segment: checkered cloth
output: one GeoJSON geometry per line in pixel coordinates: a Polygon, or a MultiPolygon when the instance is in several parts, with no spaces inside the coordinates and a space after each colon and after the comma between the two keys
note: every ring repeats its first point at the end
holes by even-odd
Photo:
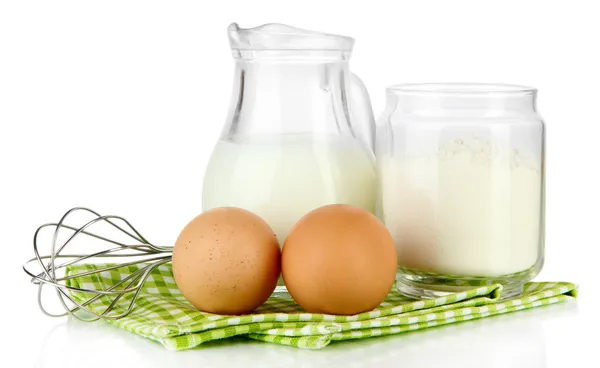
{"type": "MultiPolygon", "coordinates": [[[[186,301],[176,286],[170,264],[164,264],[154,270],[144,285],[130,314],[119,319],[106,321],[131,332],[159,342],[171,350],[181,350],[193,348],[205,342],[241,335],[257,340],[307,349],[321,349],[333,341],[367,338],[401,333],[470,320],[572,300],[577,296],[577,285],[564,282],[530,282],[525,285],[525,292],[516,299],[500,300],[502,285],[494,285],[479,287],[435,299],[417,301],[403,296],[393,288],[384,302],[373,311],[350,316],[340,316],[306,313],[287,295],[273,296],[252,314],[237,316],[217,315],[198,311],[186,301]]],[[[110,271],[74,278],[69,281],[69,286],[99,290],[105,290],[135,271],[138,266],[128,266],[110,271]]],[[[107,265],[89,265],[71,266],[66,272],[71,275],[93,270],[107,265]]],[[[102,297],[90,305],[95,312],[100,313],[115,297],[102,297]]],[[[122,313],[127,307],[132,297],[130,292],[117,302],[112,313],[122,313]]],[[[80,303],[93,296],[88,293],[72,292],[80,303]]]]}

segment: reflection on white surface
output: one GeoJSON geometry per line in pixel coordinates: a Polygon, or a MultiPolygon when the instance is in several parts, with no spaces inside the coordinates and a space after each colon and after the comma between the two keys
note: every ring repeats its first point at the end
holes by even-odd
{"type": "Polygon", "coordinates": [[[420,367],[519,367],[536,368],[546,367],[546,351],[543,324],[544,320],[576,314],[577,308],[574,302],[521,312],[400,335],[365,340],[334,343],[322,350],[310,351],[247,340],[242,338],[205,344],[194,350],[179,352],[168,351],[158,343],[145,339],[106,323],[84,323],[70,319],[50,331],[38,358],[36,367],[113,367],[128,366],[161,367],[170,366],[181,368],[187,367],[258,366],[285,366],[306,367],[343,365],[349,367],[402,365],[420,367]]]}

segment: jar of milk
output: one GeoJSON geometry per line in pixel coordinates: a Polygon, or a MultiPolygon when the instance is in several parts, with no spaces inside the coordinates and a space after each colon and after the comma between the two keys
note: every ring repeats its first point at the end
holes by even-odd
{"type": "Polygon", "coordinates": [[[373,149],[375,124],[368,94],[359,79],[350,72],[348,63],[354,42],[353,38],[304,30],[280,24],[269,24],[245,30],[232,23],[228,31],[230,44],[235,62],[232,97],[228,117],[205,171],[202,198],[203,210],[224,206],[242,207],[260,216],[272,227],[282,247],[292,226],[308,212],[323,205],[339,203],[353,205],[375,213],[376,193],[376,169],[373,149]]]}
{"type": "Polygon", "coordinates": [[[524,86],[481,84],[408,84],[389,87],[387,91],[387,105],[378,125],[376,150],[379,176],[378,213],[393,236],[397,249],[399,267],[397,285],[399,291],[412,297],[433,297],[475,286],[499,283],[504,285],[503,296],[507,297],[522,292],[523,284],[541,272],[544,256],[544,125],[536,108],[536,90],[524,86]]]}

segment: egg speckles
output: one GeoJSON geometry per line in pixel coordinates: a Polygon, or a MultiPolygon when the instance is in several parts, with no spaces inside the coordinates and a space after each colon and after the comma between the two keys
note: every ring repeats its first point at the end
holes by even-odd
{"type": "Polygon", "coordinates": [[[176,242],[173,253],[173,273],[178,287],[186,299],[198,309],[209,313],[228,314],[242,314],[249,313],[266,301],[276,287],[281,267],[280,248],[275,235],[267,223],[258,216],[246,210],[230,207],[225,207],[206,211],[192,220],[181,232],[176,242]]]}

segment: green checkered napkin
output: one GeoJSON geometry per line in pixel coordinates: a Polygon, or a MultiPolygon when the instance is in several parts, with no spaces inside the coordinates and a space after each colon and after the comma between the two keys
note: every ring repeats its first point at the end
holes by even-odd
{"type": "MultiPolygon", "coordinates": [[[[226,316],[200,312],[190,305],[180,293],[175,283],[170,264],[164,264],[154,270],[144,285],[131,313],[122,319],[106,321],[124,329],[159,342],[171,350],[181,350],[193,348],[208,341],[242,335],[257,340],[307,349],[320,349],[335,341],[389,335],[470,320],[572,300],[577,296],[577,285],[564,282],[531,282],[525,285],[525,292],[518,298],[499,301],[503,287],[499,285],[484,286],[434,299],[417,301],[403,296],[393,288],[384,302],[376,310],[351,316],[340,316],[306,313],[288,296],[273,296],[252,314],[239,316],[226,316]]],[[[71,279],[68,285],[88,289],[107,289],[137,269],[137,266],[128,266],[106,272],[71,279]]],[[[89,264],[68,268],[67,273],[71,275],[107,266],[89,264]]],[[[127,294],[115,306],[115,313],[124,312],[133,295],[127,294]]],[[[100,312],[113,300],[104,297],[91,304],[94,311],[100,312]]],[[[91,297],[90,293],[74,292],[74,297],[81,303],[91,297]]]]}

